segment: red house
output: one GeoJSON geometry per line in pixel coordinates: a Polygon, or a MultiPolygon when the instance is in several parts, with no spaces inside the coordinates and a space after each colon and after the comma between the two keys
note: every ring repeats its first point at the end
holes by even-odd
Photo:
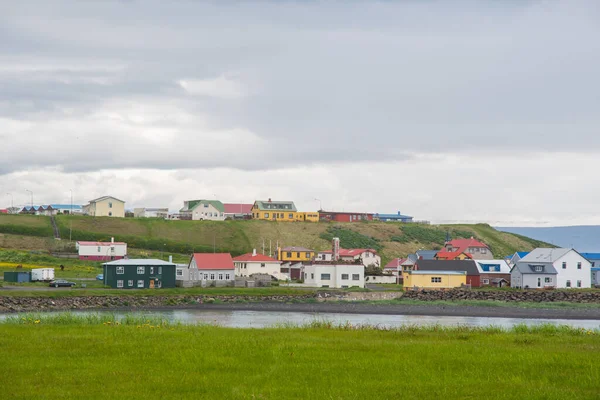
{"type": "Polygon", "coordinates": [[[320,211],[319,212],[319,217],[320,221],[329,222],[329,221],[340,222],[349,222],[368,221],[372,221],[374,214],[372,213],[348,212],[321,211],[320,211]]]}
{"type": "Polygon", "coordinates": [[[224,215],[226,218],[237,219],[250,219],[252,215],[252,210],[253,204],[233,203],[224,203],[224,215]]]}

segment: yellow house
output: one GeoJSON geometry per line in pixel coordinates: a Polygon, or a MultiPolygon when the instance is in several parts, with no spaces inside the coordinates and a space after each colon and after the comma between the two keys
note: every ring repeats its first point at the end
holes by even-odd
{"type": "Polygon", "coordinates": [[[404,290],[421,289],[438,289],[457,288],[466,283],[466,271],[437,271],[415,270],[403,272],[403,284],[404,290]]]}
{"type": "Polygon", "coordinates": [[[315,256],[315,251],[313,250],[301,247],[287,247],[283,248],[277,248],[277,259],[284,262],[306,262],[314,260],[315,256]]]}
{"type": "Polygon", "coordinates": [[[125,211],[124,206],[125,202],[111,196],[105,196],[89,201],[89,204],[82,207],[82,213],[85,215],[100,217],[101,216],[116,217],[125,218],[125,211]]]}
{"type": "Polygon", "coordinates": [[[298,212],[295,205],[292,201],[273,201],[270,199],[267,201],[262,201],[258,200],[254,202],[251,212],[253,219],[288,222],[298,222],[302,221],[317,222],[319,221],[319,214],[316,212],[298,212]]]}

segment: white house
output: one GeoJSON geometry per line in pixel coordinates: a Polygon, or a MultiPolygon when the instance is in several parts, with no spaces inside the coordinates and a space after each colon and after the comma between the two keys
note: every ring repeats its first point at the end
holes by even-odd
{"type": "Polygon", "coordinates": [[[124,259],[127,255],[127,243],[123,242],[114,242],[114,238],[111,238],[111,242],[76,241],[76,247],[80,260],[88,260],[103,261],[124,259]]]}
{"type": "Polygon", "coordinates": [[[191,258],[189,265],[189,271],[197,270],[199,275],[199,279],[205,281],[217,282],[221,283],[232,282],[235,280],[235,268],[230,253],[194,253],[191,258]]]}
{"type": "Polygon", "coordinates": [[[168,208],[134,208],[134,217],[139,218],[168,218],[168,208]]]}
{"type": "Polygon", "coordinates": [[[511,274],[511,287],[526,289],[532,289],[555,288],[557,284],[557,276],[558,274],[552,263],[548,262],[526,263],[528,262],[519,261],[512,267],[511,274]]]}
{"type": "MultiPolygon", "coordinates": [[[[371,266],[381,267],[381,258],[374,249],[339,249],[339,260],[346,262],[357,262],[359,259],[362,260],[362,265],[366,267],[371,266]]],[[[322,261],[331,262],[333,259],[333,250],[319,251],[316,258],[316,261],[322,261]]]]}
{"type": "Polygon", "coordinates": [[[184,207],[180,209],[180,219],[223,221],[225,220],[224,207],[223,202],[216,200],[189,200],[184,202],[184,207]]]}
{"type": "Polygon", "coordinates": [[[364,266],[359,264],[312,264],[305,265],[303,274],[304,280],[304,285],[312,287],[343,288],[357,287],[364,288],[365,283],[364,270],[364,266]]]}
{"type": "Polygon", "coordinates": [[[522,263],[529,265],[534,265],[540,263],[551,263],[557,273],[557,288],[591,288],[591,263],[584,257],[574,249],[564,248],[536,248],[520,260],[517,264],[522,263]]]}
{"type": "Polygon", "coordinates": [[[248,277],[254,274],[268,274],[280,280],[285,278],[281,272],[281,266],[282,262],[268,256],[257,253],[255,248],[252,253],[249,253],[233,258],[235,269],[235,276],[248,277]]]}

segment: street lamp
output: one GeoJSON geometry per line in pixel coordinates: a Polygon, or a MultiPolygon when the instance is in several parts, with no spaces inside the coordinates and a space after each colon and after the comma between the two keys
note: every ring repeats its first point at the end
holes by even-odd
{"type": "Polygon", "coordinates": [[[31,196],[31,206],[33,209],[33,191],[29,190],[26,189],[27,192],[30,192],[31,196]]]}

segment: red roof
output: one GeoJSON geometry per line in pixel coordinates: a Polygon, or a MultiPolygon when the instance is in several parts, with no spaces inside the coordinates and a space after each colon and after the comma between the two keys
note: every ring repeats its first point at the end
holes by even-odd
{"type": "Polygon", "coordinates": [[[84,241],[79,241],[77,242],[81,247],[81,245],[86,246],[101,246],[120,245],[125,245],[128,243],[122,242],[104,242],[84,241]]]}
{"type": "Polygon", "coordinates": [[[470,259],[472,259],[472,255],[468,253],[461,251],[450,252],[446,251],[439,251],[436,255],[437,260],[438,259],[449,260],[455,260],[456,258],[462,254],[464,254],[470,259]]]}
{"type": "Polygon", "coordinates": [[[476,247],[490,249],[487,245],[473,238],[468,239],[454,239],[446,243],[445,246],[446,247],[449,245],[457,249],[458,252],[466,252],[468,248],[476,247]]]}
{"type": "Polygon", "coordinates": [[[405,258],[395,258],[387,264],[384,268],[385,269],[396,269],[407,259],[405,258]]]}
{"type": "Polygon", "coordinates": [[[279,261],[271,257],[265,255],[259,254],[247,253],[233,258],[233,261],[255,262],[272,262],[281,263],[281,261],[279,261]]]}
{"type": "Polygon", "coordinates": [[[6,209],[0,209],[0,213],[2,213],[7,214],[8,212],[8,210],[6,209]]]}
{"type": "Polygon", "coordinates": [[[229,214],[250,214],[253,206],[253,204],[230,203],[229,203],[225,204],[223,204],[224,208],[224,213],[229,214]]]}
{"type": "Polygon", "coordinates": [[[198,269],[203,270],[230,270],[234,269],[233,261],[231,255],[228,253],[194,253],[193,258],[195,262],[198,269]]]}

